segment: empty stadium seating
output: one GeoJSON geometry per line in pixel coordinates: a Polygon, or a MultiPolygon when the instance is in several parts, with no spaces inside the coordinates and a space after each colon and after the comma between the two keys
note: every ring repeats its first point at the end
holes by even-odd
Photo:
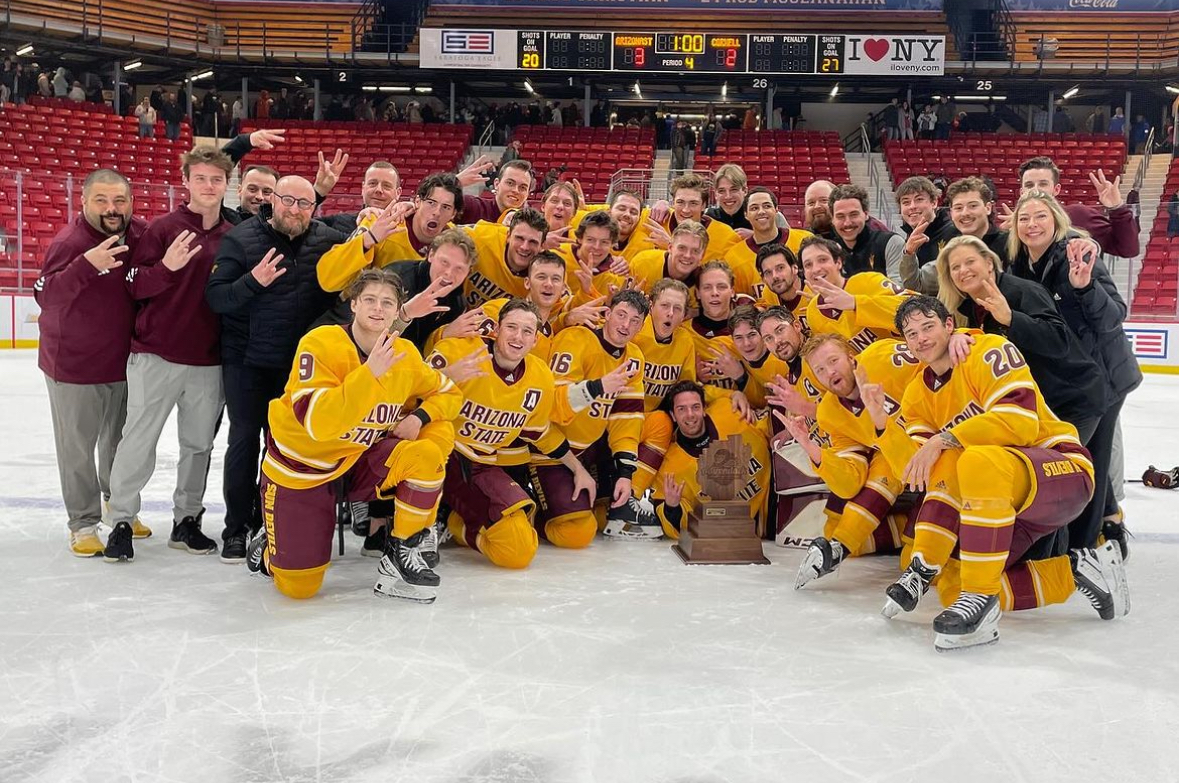
{"type": "Polygon", "coordinates": [[[1087,174],[1101,167],[1108,174],[1121,175],[1126,163],[1126,143],[1120,136],[1085,134],[1037,134],[1031,136],[963,133],[946,140],[890,141],[885,144],[885,160],[895,185],[911,176],[944,176],[951,180],[984,173],[990,176],[996,188],[996,201],[1014,206],[1019,194],[1018,165],[1028,158],[1044,155],[1051,157],[1061,171],[1061,199],[1065,201],[1092,201],[1093,189],[1087,174]]]}
{"type": "Polygon", "coordinates": [[[781,211],[792,225],[801,225],[803,196],[807,186],[814,180],[825,179],[838,183],[850,181],[842,143],[838,133],[833,131],[760,131],[730,130],[722,134],[715,157],[711,159],[696,152],[695,169],[714,169],[723,163],[732,162],[741,165],[748,175],[749,183],[770,188],[777,196],[781,211]]]}
{"type": "Polygon", "coordinates": [[[1163,197],[1151,231],[1131,305],[1131,313],[1135,316],[1166,316],[1173,317],[1179,314],[1179,237],[1168,237],[1167,230],[1171,195],[1179,190],[1179,158],[1171,161],[1163,192],[1163,197]]]}
{"type": "Polygon", "coordinates": [[[654,166],[654,133],[653,129],[621,128],[614,129],[574,127],[560,128],[555,127],[522,125],[516,129],[514,138],[523,144],[522,157],[530,161],[535,169],[538,183],[552,169],[565,164],[566,170],[560,177],[565,180],[576,178],[590,201],[601,202],[607,197],[611,176],[616,170],[625,168],[650,169],[654,166]]]}
{"type": "Polygon", "coordinates": [[[1044,12],[1014,11],[1010,15],[1014,25],[1015,61],[1034,61],[1039,59],[1038,50],[1045,43],[1055,40],[1056,47],[1051,56],[1053,60],[1083,63],[1126,62],[1144,63],[1173,62],[1179,45],[1179,13],[1171,12],[1147,13],[1128,13],[1072,10],[1068,12],[1044,12]]]}
{"type": "Polygon", "coordinates": [[[82,182],[88,173],[100,167],[116,168],[131,180],[136,214],[148,218],[167,212],[175,201],[175,187],[180,186],[179,155],[192,147],[192,133],[185,123],[180,140],[173,142],[164,137],[163,123],[158,125],[155,138],[139,139],[137,118],[113,115],[109,106],[36,98],[32,104],[0,106],[0,234],[5,237],[0,255],[0,288],[29,287],[39,274],[42,257],[59,228],[80,208],[82,182]]]}
{"type": "Polygon", "coordinates": [[[349,163],[324,209],[329,212],[359,209],[362,182],[366,168],[374,161],[387,160],[395,164],[401,177],[403,197],[411,196],[421,179],[428,174],[441,171],[455,171],[471,141],[473,129],[470,125],[298,121],[282,120],[249,120],[243,126],[244,133],[262,127],[287,129],[286,141],[269,151],[254,151],[248,161],[248,165],[268,165],[283,174],[298,174],[314,180],[318,165],[318,151],[330,157],[338,147],[350,155],[349,163]]]}

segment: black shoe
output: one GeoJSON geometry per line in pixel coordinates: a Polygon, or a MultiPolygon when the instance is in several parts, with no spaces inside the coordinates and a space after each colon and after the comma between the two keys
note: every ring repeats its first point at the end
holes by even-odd
{"type": "Polygon", "coordinates": [[[377,580],[374,586],[374,592],[379,595],[402,598],[422,603],[434,603],[441,578],[425,563],[419,548],[425,537],[424,530],[407,539],[400,539],[390,534],[384,557],[380,561],[377,580]]]}
{"type": "Polygon", "coordinates": [[[928,590],[933,579],[939,572],[938,568],[927,565],[920,553],[915,553],[909,565],[898,580],[885,589],[889,599],[881,613],[888,618],[896,616],[900,611],[911,612],[915,609],[920,599],[928,590]]]}
{"type": "Polygon", "coordinates": [[[201,532],[201,517],[203,517],[204,508],[201,513],[194,517],[186,517],[178,523],[174,523],[173,528],[168,544],[170,548],[184,550],[192,554],[205,555],[216,553],[218,548],[216,543],[201,532]]]}
{"type": "Polygon", "coordinates": [[[813,539],[803,559],[796,577],[795,589],[799,589],[808,583],[835,571],[846,556],[843,546],[838,540],[825,538],[821,536],[813,539]]]}
{"type": "Polygon", "coordinates": [[[1103,521],[1102,535],[1106,541],[1113,541],[1119,550],[1123,564],[1128,560],[1129,552],[1128,539],[1131,535],[1125,526],[1124,522],[1108,520],[1103,521]]]}
{"type": "Polygon", "coordinates": [[[247,538],[245,533],[241,533],[231,536],[224,540],[221,550],[220,559],[223,563],[236,564],[244,562],[247,558],[247,538]]]}
{"type": "Polygon", "coordinates": [[[133,531],[129,522],[124,521],[116,524],[109,536],[103,553],[104,559],[108,562],[130,562],[134,559],[133,542],[133,531]]]}
{"type": "Polygon", "coordinates": [[[367,557],[379,558],[383,556],[385,552],[388,534],[388,525],[384,525],[376,530],[376,531],[366,535],[361,551],[361,555],[367,557]]]}
{"type": "Polygon", "coordinates": [[[940,652],[996,643],[999,637],[998,624],[1001,612],[997,596],[962,592],[955,603],[936,616],[933,622],[935,633],[935,648],[940,652]]]}
{"type": "Polygon", "coordinates": [[[246,563],[249,573],[264,577],[271,576],[264,554],[268,544],[265,528],[261,528],[250,540],[247,549],[246,563]]]}

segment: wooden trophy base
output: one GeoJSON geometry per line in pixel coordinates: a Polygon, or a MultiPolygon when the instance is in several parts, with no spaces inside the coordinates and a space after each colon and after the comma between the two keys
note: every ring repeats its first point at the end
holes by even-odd
{"type": "Polygon", "coordinates": [[[757,535],[755,521],[750,516],[746,501],[734,500],[730,501],[706,501],[690,513],[687,529],[681,533],[678,542],[671,548],[685,564],[770,564],[769,560],[764,555],[761,538],[757,535]]]}

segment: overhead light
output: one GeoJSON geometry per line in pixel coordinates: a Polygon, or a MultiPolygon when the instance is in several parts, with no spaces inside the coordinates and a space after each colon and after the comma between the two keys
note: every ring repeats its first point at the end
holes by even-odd
{"type": "Polygon", "coordinates": [[[1070,99],[1075,96],[1079,93],[1079,86],[1074,86],[1068,90],[1062,95],[1062,99],[1070,99]]]}
{"type": "Polygon", "coordinates": [[[294,80],[298,83],[303,84],[304,82],[303,78],[300,75],[296,74],[294,76],[294,80]]]}
{"type": "Polygon", "coordinates": [[[378,87],[374,85],[364,85],[361,87],[362,91],[370,92],[374,92],[378,91],[378,87]]]}
{"type": "Polygon", "coordinates": [[[213,70],[209,70],[190,77],[187,81],[193,82],[209,78],[213,76],[214,74],[213,70]]]}
{"type": "Polygon", "coordinates": [[[1179,94],[1179,86],[1168,85],[1165,87],[1166,91],[1167,91],[1173,94],[1179,94]]]}
{"type": "Polygon", "coordinates": [[[428,94],[432,93],[432,87],[414,87],[414,92],[422,94],[428,94]]]}
{"type": "MultiPolygon", "coordinates": [[[[982,95],[973,94],[969,95],[959,95],[949,96],[953,101],[976,102],[1001,101],[1006,101],[1009,96],[1001,95],[982,95]]],[[[936,95],[934,100],[938,99],[936,95]]]]}
{"type": "Polygon", "coordinates": [[[641,99],[643,98],[639,81],[637,79],[633,86],[633,90],[636,95],[641,99]]]}
{"type": "Polygon", "coordinates": [[[524,84],[525,88],[529,94],[535,94],[535,90],[529,79],[525,79],[524,84]]]}
{"type": "Polygon", "coordinates": [[[723,100],[727,99],[727,92],[728,88],[727,85],[727,81],[723,83],[722,88],[721,95],[723,100]]]}
{"type": "Polygon", "coordinates": [[[143,64],[141,60],[136,60],[131,62],[130,62],[123,65],[122,68],[124,72],[131,71],[140,68],[143,64]]]}
{"type": "Polygon", "coordinates": [[[832,88],[829,94],[831,98],[837,97],[839,90],[839,85],[837,82],[832,88]]]}
{"type": "Polygon", "coordinates": [[[34,50],[34,46],[30,43],[20,48],[16,52],[16,56],[27,56],[33,54],[34,50]]]}
{"type": "Polygon", "coordinates": [[[379,87],[379,92],[398,93],[406,93],[410,92],[411,87],[405,86],[383,85],[379,87]]]}

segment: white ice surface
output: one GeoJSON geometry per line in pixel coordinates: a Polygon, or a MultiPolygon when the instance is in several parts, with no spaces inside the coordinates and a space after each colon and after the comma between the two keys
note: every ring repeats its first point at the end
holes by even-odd
{"type": "MultiPolygon", "coordinates": [[[[307,602],[290,601],[240,567],[166,548],[176,447],[174,426],[165,431],[156,476],[145,492],[145,518],[157,535],[136,543],[136,562],[119,566],[70,556],[62,515],[45,388],[30,350],[0,354],[0,781],[413,781],[417,783],[691,783],[809,781],[1127,781],[1161,783],[1179,780],[1179,587],[1179,494],[1129,485],[1125,510],[1135,538],[1129,568],[1134,610],[1127,618],[1103,623],[1078,595],[1066,605],[1003,616],[998,646],[950,655],[934,653],[930,625],[937,601],[929,600],[912,616],[888,623],[877,616],[896,561],[884,557],[850,562],[835,576],[797,593],[791,588],[800,553],[766,546],[773,565],[761,567],[684,567],[664,544],[599,542],[575,553],[544,546],[526,572],[498,571],[467,550],[443,549],[441,598],[431,607],[381,599],[371,593],[376,561],[359,557],[357,538],[329,571],[322,594],[307,602]]],[[[1124,412],[1128,476],[1139,476],[1146,464],[1179,465],[1179,378],[1153,376],[1131,398],[1124,412]]],[[[221,437],[210,482],[206,531],[221,532],[221,437]]]]}

